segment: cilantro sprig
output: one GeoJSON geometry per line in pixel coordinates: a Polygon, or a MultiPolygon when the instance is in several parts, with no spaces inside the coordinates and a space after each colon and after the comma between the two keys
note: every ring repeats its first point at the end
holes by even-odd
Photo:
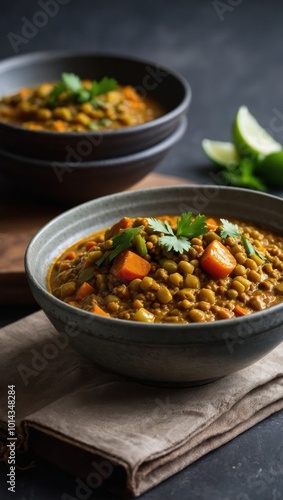
{"type": "Polygon", "coordinates": [[[68,73],[64,72],[61,76],[62,81],[59,81],[53,88],[48,97],[48,103],[50,106],[54,106],[58,105],[60,96],[65,92],[64,102],[75,102],[79,103],[92,102],[95,108],[97,107],[99,102],[96,97],[117,88],[118,82],[113,78],[104,77],[99,81],[93,80],[90,89],[86,89],[83,85],[82,80],[78,76],[73,73],[68,73]]]}
{"type": "Polygon", "coordinates": [[[229,185],[247,188],[253,189],[261,191],[267,191],[266,187],[262,180],[254,174],[255,166],[255,162],[250,160],[249,158],[245,158],[236,166],[230,166],[223,170],[222,175],[223,180],[227,182],[229,185]]]}
{"type": "Polygon", "coordinates": [[[223,226],[221,231],[220,234],[221,238],[225,239],[226,238],[230,236],[233,237],[240,237],[241,239],[247,254],[248,255],[250,256],[254,254],[264,261],[267,261],[266,257],[259,252],[251,243],[246,237],[246,236],[241,233],[237,225],[230,222],[226,219],[220,219],[221,222],[223,226]]]}
{"type": "Polygon", "coordinates": [[[112,244],[109,251],[105,252],[101,258],[96,261],[96,265],[100,266],[106,258],[111,262],[117,255],[131,246],[133,238],[139,233],[143,226],[139,226],[132,228],[128,228],[120,230],[119,234],[113,236],[112,240],[112,244]]]}
{"type": "Polygon", "coordinates": [[[175,233],[167,220],[163,222],[155,218],[150,217],[148,220],[149,227],[155,232],[164,233],[159,239],[159,244],[164,245],[167,251],[173,250],[179,253],[190,250],[191,244],[189,239],[207,233],[208,231],[206,224],[206,217],[202,215],[197,215],[193,221],[191,212],[187,212],[182,214],[180,218],[177,221],[177,229],[175,233]]]}

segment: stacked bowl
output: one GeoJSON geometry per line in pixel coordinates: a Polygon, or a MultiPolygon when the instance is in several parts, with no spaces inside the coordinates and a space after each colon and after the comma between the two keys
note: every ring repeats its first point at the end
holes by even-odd
{"type": "Polygon", "coordinates": [[[125,190],[138,182],[156,167],[170,149],[182,136],[186,129],[186,115],[191,97],[191,88],[182,76],[168,69],[146,61],[113,55],[54,52],[45,52],[20,56],[5,60],[0,63],[0,97],[12,94],[22,88],[30,88],[45,82],[54,82],[60,80],[62,72],[74,73],[84,79],[99,80],[106,76],[113,77],[122,85],[132,85],[142,96],[154,98],[166,112],[157,118],[142,124],[112,130],[77,132],[61,132],[41,130],[32,130],[12,123],[0,122],[0,172],[34,195],[54,200],[60,203],[75,204],[105,195],[125,190]]]}

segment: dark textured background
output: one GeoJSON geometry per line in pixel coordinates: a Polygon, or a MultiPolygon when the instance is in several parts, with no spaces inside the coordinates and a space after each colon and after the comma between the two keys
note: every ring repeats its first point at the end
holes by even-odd
{"type": "MultiPolygon", "coordinates": [[[[191,84],[193,97],[188,116],[188,126],[185,136],[157,168],[158,172],[177,175],[203,183],[212,183],[212,168],[201,150],[201,140],[205,137],[217,140],[229,140],[232,121],[239,106],[245,103],[263,126],[272,131],[276,140],[283,143],[283,120],[274,117],[283,115],[283,39],[282,35],[283,7],[281,1],[231,0],[216,1],[162,0],[65,0],[54,17],[49,16],[46,24],[17,48],[20,54],[42,50],[81,50],[119,53],[139,56],[173,68],[183,74],[191,84]]],[[[268,419],[204,458],[141,497],[150,500],[164,499],[239,500],[283,500],[283,416],[282,412],[268,419]]],[[[0,499],[13,498],[20,500],[59,500],[65,492],[75,498],[75,479],[47,464],[40,463],[37,470],[17,473],[17,494],[7,493],[6,483],[6,468],[0,466],[0,499]]],[[[23,27],[27,20],[39,20],[38,13],[42,8],[39,1],[15,0],[1,0],[0,33],[0,58],[10,57],[16,54],[8,36],[23,35],[23,27]]],[[[0,308],[0,324],[9,323],[33,310],[25,308],[15,310],[0,308]]],[[[117,497],[95,489],[90,499],[113,500],[117,497]]]]}

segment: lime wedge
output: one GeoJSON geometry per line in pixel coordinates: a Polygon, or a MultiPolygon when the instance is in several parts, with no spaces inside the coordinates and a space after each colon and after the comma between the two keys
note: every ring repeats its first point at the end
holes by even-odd
{"type": "Polygon", "coordinates": [[[262,128],[254,117],[250,113],[247,107],[241,106],[238,111],[235,120],[232,133],[234,143],[238,152],[242,156],[247,156],[267,155],[273,152],[281,150],[282,146],[274,140],[272,136],[267,133],[265,129],[262,128]]]}
{"type": "Polygon", "coordinates": [[[255,170],[254,173],[262,178],[268,185],[277,187],[282,189],[283,185],[283,152],[282,150],[270,154],[264,157],[260,158],[258,162],[255,166],[255,170]]]}
{"type": "Polygon", "coordinates": [[[205,138],[202,142],[202,146],[204,151],[208,157],[212,161],[219,166],[226,167],[239,165],[240,159],[235,147],[232,143],[228,142],[213,141],[205,138]]]}

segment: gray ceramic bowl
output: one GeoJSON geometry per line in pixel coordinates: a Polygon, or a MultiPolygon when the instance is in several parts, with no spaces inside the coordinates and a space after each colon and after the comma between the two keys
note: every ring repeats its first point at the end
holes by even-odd
{"type": "Polygon", "coordinates": [[[83,78],[87,78],[99,80],[105,76],[116,78],[121,85],[131,84],[143,95],[149,95],[161,103],[167,112],[161,117],[141,125],[111,131],[78,133],[63,133],[29,130],[22,127],[0,122],[0,132],[1,142],[4,148],[14,153],[38,159],[64,161],[71,155],[80,155],[82,138],[94,146],[89,149],[87,156],[81,154],[81,161],[91,161],[118,157],[135,153],[153,146],[170,136],[179,124],[180,120],[187,112],[191,98],[191,90],[189,84],[183,77],[173,70],[160,66],[156,63],[136,58],[111,54],[80,53],[48,51],[17,56],[0,62],[0,97],[18,91],[22,87],[31,87],[47,81],[55,81],[60,80],[62,72],[72,72],[83,78]]]}
{"type": "Polygon", "coordinates": [[[156,145],[134,154],[121,157],[85,162],[80,161],[67,163],[47,160],[39,160],[14,154],[0,148],[0,172],[21,189],[24,189],[37,198],[44,199],[66,205],[71,206],[102,196],[122,191],[134,185],[155,169],[169,151],[181,138],[186,130],[187,120],[183,116],[175,131],[168,137],[156,145]]]}
{"type": "Polygon", "coordinates": [[[160,213],[181,213],[189,210],[195,213],[220,214],[225,217],[234,216],[271,225],[275,230],[283,231],[283,200],[273,196],[243,189],[212,186],[180,186],[165,188],[157,188],[113,195],[91,201],[68,211],[50,222],[33,238],[27,250],[25,260],[26,271],[32,292],[35,298],[57,330],[68,337],[73,347],[83,354],[99,364],[115,372],[150,383],[174,385],[195,385],[213,380],[242,369],[258,360],[278,345],[283,339],[283,304],[243,317],[206,323],[182,325],[162,324],[148,324],[102,317],[72,307],[55,298],[47,291],[46,277],[49,266],[60,253],[69,245],[98,229],[110,225],[123,216],[150,215],[160,213]]]}

